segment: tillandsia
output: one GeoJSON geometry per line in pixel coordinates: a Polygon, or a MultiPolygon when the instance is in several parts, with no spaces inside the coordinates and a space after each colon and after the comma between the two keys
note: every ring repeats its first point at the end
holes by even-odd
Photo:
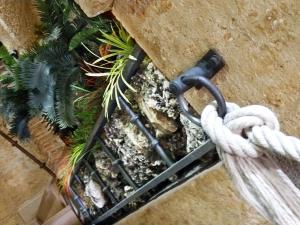
{"type": "Polygon", "coordinates": [[[120,96],[129,103],[128,99],[120,88],[120,81],[122,81],[131,91],[135,92],[135,89],[124,79],[123,72],[128,60],[137,60],[131,55],[134,47],[134,41],[124,29],[123,27],[116,25],[117,31],[112,28],[111,35],[102,31],[101,32],[103,38],[99,38],[98,40],[107,46],[105,53],[100,54],[100,56],[91,51],[87,46],[83,44],[83,45],[91,54],[97,58],[93,63],[85,62],[88,66],[94,67],[102,71],[100,72],[87,72],[85,75],[95,77],[106,77],[108,84],[103,95],[103,106],[105,111],[105,115],[108,116],[107,110],[109,105],[112,100],[115,100],[120,109],[119,96],[120,96]]]}

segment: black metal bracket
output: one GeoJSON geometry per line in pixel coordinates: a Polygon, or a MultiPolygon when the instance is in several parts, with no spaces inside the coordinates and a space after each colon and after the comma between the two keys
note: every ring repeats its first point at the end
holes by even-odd
{"type": "Polygon", "coordinates": [[[183,114],[189,118],[192,122],[200,126],[200,119],[192,115],[189,109],[188,105],[183,96],[184,92],[185,92],[193,87],[199,89],[202,87],[206,87],[216,100],[218,104],[218,112],[221,117],[224,117],[226,113],[226,106],[224,98],[219,90],[210,80],[212,77],[224,67],[225,63],[222,57],[214,50],[209,50],[200,61],[197,62],[195,66],[187,70],[180,75],[174,80],[170,82],[170,91],[177,96],[179,104],[183,114]]]}
{"type": "MultiPolygon", "coordinates": [[[[180,184],[194,174],[202,171],[217,162],[218,158],[212,158],[206,162],[198,160],[211,152],[215,152],[215,145],[209,140],[201,146],[195,149],[180,159],[176,159],[169,153],[168,149],[164,149],[157,138],[143,123],[138,113],[134,112],[128,103],[120,96],[119,99],[121,109],[129,118],[131,123],[135,125],[146,137],[153,151],[158,155],[165,165],[165,169],[157,176],[149,180],[143,185],[137,185],[128,172],[121,159],[106,143],[101,135],[104,127],[115,110],[117,106],[116,99],[112,99],[108,108],[108,118],[103,110],[96,123],[85,146],[83,157],[77,163],[71,175],[69,188],[69,203],[72,207],[74,211],[84,224],[93,225],[111,224],[125,216],[131,212],[129,205],[137,200],[150,201],[154,199],[168,190],[180,184]],[[131,194],[121,199],[116,197],[112,187],[103,179],[103,175],[99,173],[91,159],[93,155],[91,151],[97,144],[101,145],[97,151],[103,151],[107,157],[111,159],[113,165],[120,173],[125,184],[130,186],[134,189],[131,194]],[[82,179],[81,170],[86,170],[90,176],[101,188],[106,197],[108,204],[101,208],[86,205],[78,191],[78,187],[81,191],[85,191],[85,184],[82,179]],[[91,207],[95,208],[95,212],[90,211],[91,207]]],[[[192,87],[199,88],[203,86],[207,88],[215,97],[221,109],[223,109],[222,101],[225,102],[217,88],[208,80],[217,73],[224,65],[223,60],[215,51],[211,50],[197,63],[195,67],[185,72],[175,80],[171,82],[171,89],[179,98],[181,107],[186,107],[184,112],[189,118],[193,118],[188,111],[187,104],[183,97],[183,93],[192,87]]],[[[136,45],[132,54],[137,59],[128,61],[123,73],[124,78],[128,83],[136,73],[144,58],[145,54],[140,47],[136,45]]],[[[126,85],[121,79],[119,85],[122,91],[126,91],[126,85]]]]}

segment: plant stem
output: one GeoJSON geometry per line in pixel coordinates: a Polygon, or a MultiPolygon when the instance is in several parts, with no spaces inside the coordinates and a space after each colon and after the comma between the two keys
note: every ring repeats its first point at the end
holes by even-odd
{"type": "Polygon", "coordinates": [[[91,91],[85,89],[75,85],[71,85],[71,87],[80,91],[88,93],[91,93],[91,91]]]}

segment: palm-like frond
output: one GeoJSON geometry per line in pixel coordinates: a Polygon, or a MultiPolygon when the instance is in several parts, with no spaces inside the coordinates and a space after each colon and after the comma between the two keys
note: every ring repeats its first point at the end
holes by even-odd
{"type": "Polygon", "coordinates": [[[57,103],[56,108],[58,115],[58,122],[61,128],[71,127],[75,126],[77,121],[75,116],[74,113],[74,108],[72,98],[72,88],[71,86],[73,82],[77,79],[77,75],[79,74],[78,68],[73,68],[68,75],[58,77],[56,88],[57,103]]]}
{"type": "Polygon", "coordinates": [[[79,69],[73,56],[68,51],[66,44],[57,41],[55,42],[50,42],[47,44],[35,49],[35,53],[27,57],[20,59],[16,68],[17,77],[19,78],[22,85],[22,90],[26,90],[28,93],[28,110],[31,116],[38,115],[43,115],[52,124],[59,124],[60,128],[72,127],[77,123],[74,114],[72,92],[71,84],[76,80],[79,73],[79,69]]]}
{"type": "Polygon", "coordinates": [[[22,81],[22,84],[25,89],[32,90],[36,89],[37,91],[41,92],[45,92],[47,88],[49,80],[51,66],[48,63],[44,62],[33,62],[29,59],[25,59],[25,60],[20,61],[18,66],[19,68],[19,76],[22,81]]]}
{"type": "Polygon", "coordinates": [[[35,2],[41,21],[41,26],[40,28],[44,34],[49,34],[51,33],[53,28],[57,26],[63,27],[62,26],[65,18],[64,13],[60,4],[61,1],[53,0],[36,0],[35,2]]]}

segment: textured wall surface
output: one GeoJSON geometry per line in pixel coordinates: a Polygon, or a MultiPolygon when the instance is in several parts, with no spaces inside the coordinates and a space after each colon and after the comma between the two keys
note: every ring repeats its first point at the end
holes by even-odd
{"type": "MultiPolygon", "coordinates": [[[[192,65],[210,48],[216,48],[224,58],[227,64],[226,68],[215,77],[214,81],[219,87],[228,101],[233,101],[241,105],[254,104],[262,104],[268,106],[278,114],[284,131],[291,134],[300,136],[300,127],[299,123],[300,117],[300,72],[298,64],[300,57],[300,0],[267,0],[263,1],[257,0],[248,1],[226,0],[208,0],[204,1],[196,0],[143,0],[139,1],[125,0],[115,0],[113,11],[114,15],[118,18],[130,33],[145,50],[156,65],[171,79],[192,65]]],[[[210,101],[207,94],[203,90],[199,91],[191,91],[187,97],[195,108],[200,112],[204,104],[210,101]]]]}
{"type": "Polygon", "coordinates": [[[50,181],[51,176],[23,154],[22,152],[15,148],[7,141],[0,136],[0,225],[26,225],[22,219],[18,214],[18,208],[27,200],[32,198],[47,187],[50,181]]]}
{"type": "MultiPolygon", "coordinates": [[[[207,1],[193,0],[180,0],[176,1],[166,0],[114,0],[113,13],[147,53],[160,70],[171,80],[181,72],[190,67],[211,48],[217,49],[224,58],[227,65],[214,79],[214,83],[218,85],[227,100],[235,102],[241,105],[256,104],[262,104],[271,108],[279,117],[283,130],[290,135],[300,136],[300,128],[299,124],[300,116],[300,71],[297,62],[300,58],[300,1],[294,0],[256,0],[250,1],[228,0],[207,1]]],[[[197,177],[192,181],[167,194],[131,216],[121,224],[219,224],[262,224],[266,223],[262,218],[255,220],[250,219],[258,215],[239,199],[232,189],[232,184],[228,176],[222,168],[214,168],[205,174],[197,177]]],[[[186,96],[193,107],[199,112],[212,99],[205,90],[191,90],[186,96]]]]}
{"type": "Polygon", "coordinates": [[[35,34],[35,29],[39,22],[39,18],[31,0],[0,0],[0,40],[10,51],[15,49],[21,51],[30,48],[37,38],[35,34]]]}
{"type": "Polygon", "coordinates": [[[226,171],[220,162],[212,168],[198,175],[182,185],[165,194],[141,209],[118,223],[118,225],[270,225],[265,220],[255,213],[253,209],[249,207],[240,199],[235,194],[234,188],[226,171]]]}
{"type": "Polygon", "coordinates": [[[47,123],[41,118],[36,117],[30,120],[28,125],[30,130],[31,136],[30,142],[34,143],[38,148],[48,168],[49,168],[59,177],[60,177],[62,170],[67,163],[66,158],[70,152],[70,148],[66,146],[66,145],[60,137],[54,133],[52,129],[50,129],[47,123]]]}
{"type": "Polygon", "coordinates": [[[113,1],[114,0],[75,0],[76,3],[79,4],[82,9],[86,15],[90,17],[94,17],[98,15],[111,9],[113,1]]]}
{"type": "MultiPolygon", "coordinates": [[[[15,137],[11,137],[16,141],[23,147],[32,154],[39,160],[42,162],[59,177],[60,177],[63,168],[66,163],[65,159],[69,154],[70,149],[66,145],[58,135],[54,134],[53,130],[49,129],[47,124],[42,118],[36,117],[29,120],[28,126],[31,136],[29,140],[25,141],[21,141],[15,137]]],[[[9,130],[8,126],[5,121],[0,118],[0,129],[5,133],[9,134],[9,130]]]]}

